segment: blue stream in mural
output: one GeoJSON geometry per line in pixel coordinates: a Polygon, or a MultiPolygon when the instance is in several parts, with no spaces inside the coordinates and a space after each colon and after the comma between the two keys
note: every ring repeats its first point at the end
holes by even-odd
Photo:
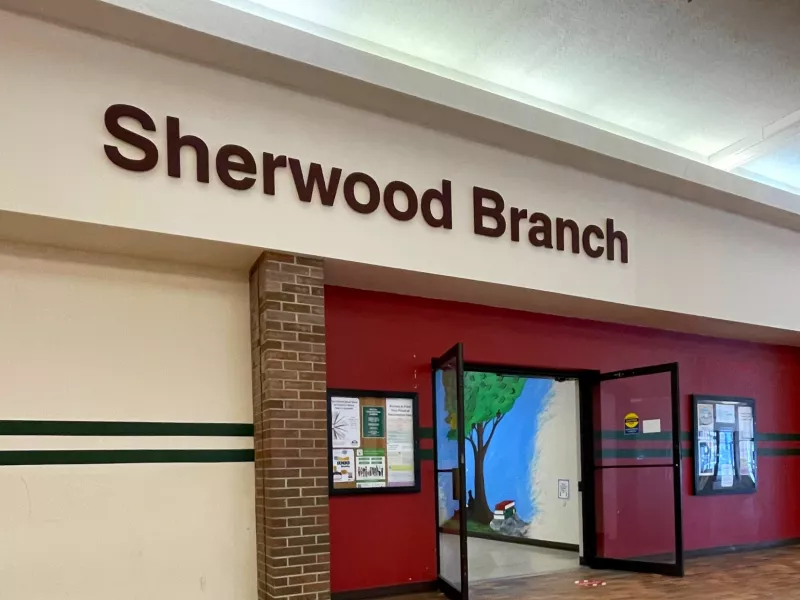
{"type": "MultiPolygon", "coordinates": [[[[493,509],[496,503],[506,500],[514,500],[519,517],[529,523],[536,513],[531,486],[531,469],[533,465],[540,415],[547,407],[553,383],[551,379],[529,378],[520,396],[500,424],[487,452],[484,465],[485,485],[489,506],[493,509]]],[[[440,469],[456,468],[457,464],[457,442],[446,439],[449,427],[445,421],[446,415],[444,408],[444,389],[440,373],[436,375],[437,454],[440,469]]],[[[467,489],[474,491],[474,457],[471,445],[467,440],[465,449],[466,455],[467,489]]],[[[451,516],[457,507],[456,501],[448,501],[448,512],[451,516]]],[[[450,499],[449,490],[443,490],[443,496],[450,499]]]]}

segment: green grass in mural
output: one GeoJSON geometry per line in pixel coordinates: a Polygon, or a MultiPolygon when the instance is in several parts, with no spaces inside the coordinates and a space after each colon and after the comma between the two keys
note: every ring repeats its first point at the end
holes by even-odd
{"type": "MultiPolygon", "coordinates": [[[[468,532],[497,535],[498,537],[502,537],[492,530],[490,526],[471,520],[467,520],[467,528],[468,532]]],[[[460,523],[458,519],[451,519],[443,523],[441,527],[444,531],[454,533],[459,533],[460,523]]]]}

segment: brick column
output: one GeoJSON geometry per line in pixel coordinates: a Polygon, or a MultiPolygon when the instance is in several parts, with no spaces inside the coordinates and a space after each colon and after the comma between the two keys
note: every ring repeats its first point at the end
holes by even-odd
{"type": "Polygon", "coordinates": [[[255,427],[258,600],[289,598],[296,600],[324,600],[330,597],[326,383],[323,266],[321,259],[265,252],[251,269],[250,280],[254,418],[255,427]]]}

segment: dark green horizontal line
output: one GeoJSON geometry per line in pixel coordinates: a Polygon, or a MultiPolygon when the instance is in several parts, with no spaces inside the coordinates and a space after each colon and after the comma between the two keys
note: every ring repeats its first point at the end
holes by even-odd
{"type": "Polygon", "coordinates": [[[778,433],[756,433],[756,441],[781,442],[800,442],[800,434],[778,433]]]}
{"type": "Polygon", "coordinates": [[[600,460],[617,459],[647,459],[664,458],[668,459],[672,457],[672,452],[671,448],[659,449],[647,449],[627,448],[625,449],[603,449],[599,452],[595,452],[595,458],[600,460]]]}
{"type": "Polygon", "coordinates": [[[143,463],[209,463],[254,462],[254,450],[250,449],[188,450],[170,450],[44,450],[22,451],[0,451],[0,465],[11,466],[34,465],[77,465],[143,463]]]}
{"type": "MultiPolygon", "coordinates": [[[[664,431],[656,433],[641,434],[626,434],[622,431],[614,430],[604,430],[600,432],[600,438],[604,440],[633,441],[669,441],[672,439],[672,435],[671,431],[664,431]]],[[[687,440],[690,437],[688,433],[684,433],[687,440]]]]}
{"type": "Polygon", "coordinates": [[[420,460],[433,460],[433,450],[431,449],[421,449],[419,450],[420,456],[420,460]]]}
{"type": "Polygon", "coordinates": [[[760,446],[757,450],[757,456],[800,456],[800,448],[760,448],[760,446]]]}
{"type": "MultiPolygon", "coordinates": [[[[623,431],[617,430],[604,430],[600,432],[600,438],[604,440],[633,441],[671,441],[672,437],[671,431],[664,431],[656,433],[640,434],[630,434],[626,435],[623,431]]],[[[762,442],[800,442],[800,434],[784,433],[756,433],[756,440],[762,442]]],[[[692,432],[682,431],[680,437],[682,442],[690,442],[692,439],[692,432]]]]}
{"type": "Polygon", "coordinates": [[[433,427],[421,427],[418,429],[419,433],[419,437],[422,439],[433,439],[433,427]]]}
{"type": "Polygon", "coordinates": [[[254,433],[254,424],[240,423],[133,422],[85,421],[43,421],[21,420],[0,420],[0,435],[29,436],[164,436],[187,437],[191,436],[204,437],[252,437],[254,433]]]}
{"type": "MultiPolygon", "coordinates": [[[[671,449],[637,449],[606,449],[601,452],[595,454],[595,460],[599,461],[606,460],[628,460],[651,459],[670,459],[672,455],[671,449]]],[[[758,447],[757,452],[758,457],[769,456],[800,456],[800,448],[790,448],[758,447]]],[[[693,458],[693,453],[692,448],[682,448],[681,455],[682,459],[693,458]]]]}

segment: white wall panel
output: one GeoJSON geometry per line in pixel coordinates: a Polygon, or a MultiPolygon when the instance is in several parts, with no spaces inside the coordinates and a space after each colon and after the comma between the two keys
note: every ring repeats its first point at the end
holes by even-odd
{"type": "Polygon", "coordinates": [[[256,570],[253,463],[156,465],[149,464],[0,467],[0,597],[4,600],[49,600],[70,598],[85,600],[187,600],[192,599],[243,600],[256,598],[256,570]]]}

